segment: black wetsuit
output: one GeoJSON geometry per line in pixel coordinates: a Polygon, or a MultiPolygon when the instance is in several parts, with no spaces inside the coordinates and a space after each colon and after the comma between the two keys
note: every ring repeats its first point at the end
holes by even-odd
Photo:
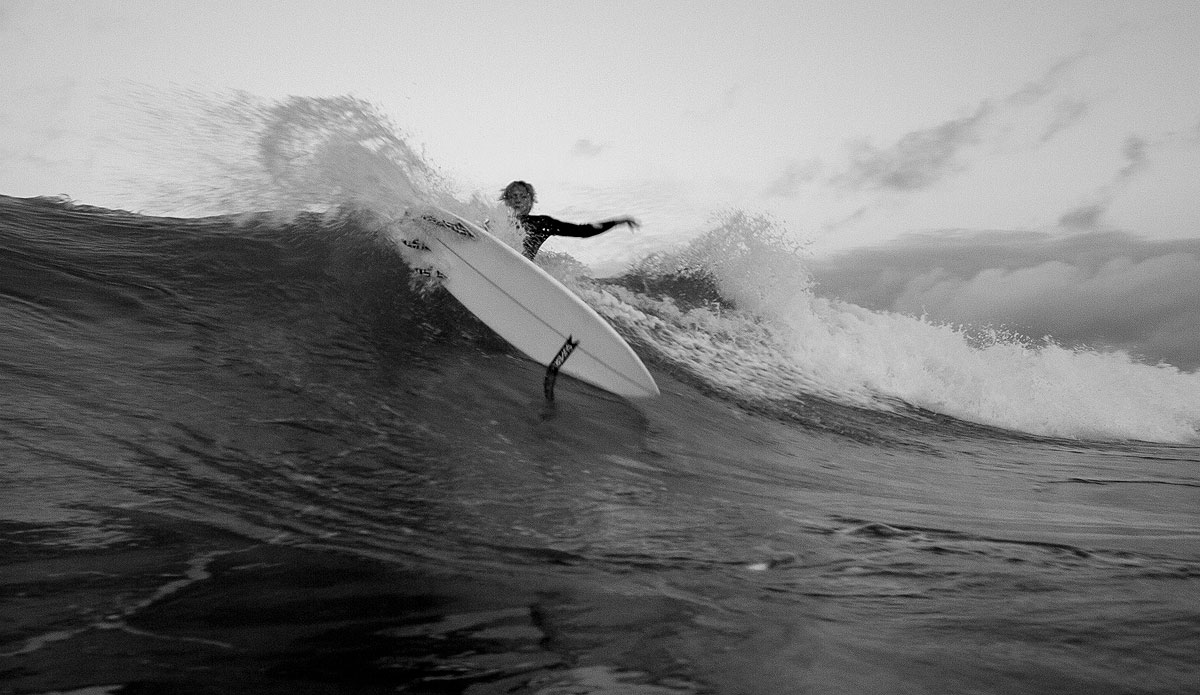
{"type": "Polygon", "coordinates": [[[617,221],[607,221],[590,224],[575,224],[561,221],[545,215],[523,215],[517,217],[517,221],[527,232],[523,242],[523,252],[526,257],[532,260],[544,242],[551,236],[563,236],[585,238],[597,235],[604,232],[621,223],[617,221]]]}

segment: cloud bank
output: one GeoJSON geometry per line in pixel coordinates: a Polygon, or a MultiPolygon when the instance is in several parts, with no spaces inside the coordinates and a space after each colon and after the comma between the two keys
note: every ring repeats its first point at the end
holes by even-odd
{"type": "Polygon", "coordinates": [[[871,308],[928,316],[931,320],[977,326],[1005,327],[1036,339],[1049,336],[1062,345],[1124,350],[1151,362],[1164,361],[1186,370],[1200,369],[1200,240],[1153,242],[1120,233],[1090,233],[1057,239],[1041,233],[984,232],[911,235],[877,248],[845,253],[813,266],[818,292],[871,308]]]}

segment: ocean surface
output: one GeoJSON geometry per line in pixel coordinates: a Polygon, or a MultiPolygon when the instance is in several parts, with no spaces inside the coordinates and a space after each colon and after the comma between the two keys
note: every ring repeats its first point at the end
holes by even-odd
{"type": "MultiPolygon", "coordinates": [[[[781,235],[754,217],[736,213],[682,251],[640,259],[618,278],[597,279],[566,255],[546,253],[539,260],[611,322],[646,362],[663,392],[658,399],[627,401],[561,376],[553,404],[542,398],[543,369],[511,350],[424,274],[420,253],[398,244],[404,208],[422,203],[451,205],[515,239],[491,202],[456,202],[427,178],[332,155],[317,171],[371,171],[342,190],[404,179],[383,194],[306,207],[287,202],[310,195],[293,178],[288,199],[261,196],[212,216],[166,217],[89,207],[62,197],[0,200],[0,693],[537,693],[543,695],[721,693],[1195,693],[1200,671],[1200,374],[1131,358],[866,309],[819,296],[781,235]]],[[[375,141],[364,161],[413,163],[375,141]]]]}

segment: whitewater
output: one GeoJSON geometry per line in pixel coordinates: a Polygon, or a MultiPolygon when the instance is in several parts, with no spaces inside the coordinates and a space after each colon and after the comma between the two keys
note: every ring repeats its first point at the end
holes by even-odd
{"type": "Polygon", "coordinates": [[[194,97],[183,129],[178,102],[143,105],[146,132],[174,133],[169,166],[127,186],[135,213],[63,198],[0,198],[0,542],[1,688],[13,692],[373,692],[682,693],[1189,692],[1200,635],[1200,373],[987,326],[955,326],[824,297],[806,268],[806,244],[773,218],[727,210],[680,246],[630,260],[624,273],[602,278],[565,253],[543,252],[538,261],[613,324],[649,366],[664,396],[636,405],[564,378],[552,405],[541,398],[541,369],[506,346],[420,270],[428,261],[398,241],[397,222],[410,209],[434,204],[483,222],[514,247],[520,238],[492,191],[469,191],[433,166],[377,108],[354,98],[263,100],[244,95],[222,100],[194,97]]]}

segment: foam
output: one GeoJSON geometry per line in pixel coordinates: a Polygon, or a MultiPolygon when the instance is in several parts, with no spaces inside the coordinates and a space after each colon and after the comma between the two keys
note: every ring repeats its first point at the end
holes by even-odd
{"type": "Polygon", "coordinates": [[[815,295],[804,263],[803,245],[792,242],[772,220],[739,213],[725,216],[711,234],[672,254],[660,254],[633,268],[634,273],[710,276],[736,310],[711,305],[682,311],[669,299],[654,299],[621,289],[580,289],[609,318],[670,361],[739,398],[785,400],[805,392],[854,406],[894,411],[896,400],[968,421],[1044,436],[1098,439],[1131,439],[1168,442],[1195,442],[1200,424],[1200,373],[1182,371],[1170,365],[1145,365],[1124,352],[1063,348],[1049,338],[1036,341],[1015,333],[935,323],[925,318],[869,309],[815,295]]]}

